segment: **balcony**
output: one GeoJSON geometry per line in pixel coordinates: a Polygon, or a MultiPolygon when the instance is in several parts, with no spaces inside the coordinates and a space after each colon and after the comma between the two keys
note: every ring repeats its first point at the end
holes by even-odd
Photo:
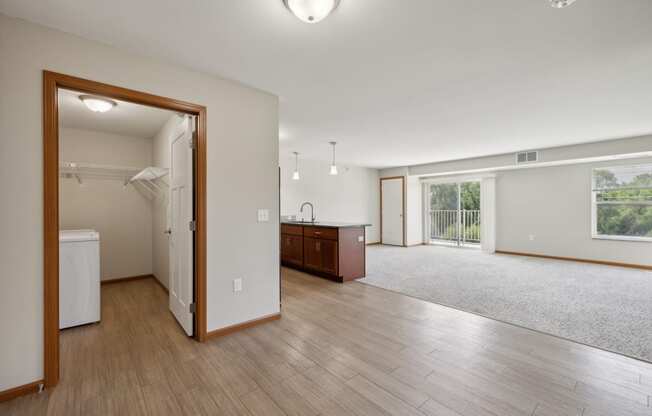
{"type": "Polygon", "coordinates": [[[481,242],[480,221],[481,217],[480,210],[465,210],[429,210],[430,219],[429,217],[430,239],[431,243],[452,243],[456,245],[477,245],[481,242]]]}

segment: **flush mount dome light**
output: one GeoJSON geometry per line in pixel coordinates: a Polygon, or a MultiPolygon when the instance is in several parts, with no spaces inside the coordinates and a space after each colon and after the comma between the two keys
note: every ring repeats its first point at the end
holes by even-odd
{"type": "Polygon", "coordinates": [[[563,8],[568,6],[575,2],[577,0],[550,0],[551,6],[554,8],[563,8]]]}
{"type": "Polygon", "coordinates": [[[106,112],[110,110],[118,104],[114,101],[100,97],[88,95],[80,95],[79,98],[87,107],[89,109],[94,112],[98,112],[102,113],[106,112]]]}
{"type": "Polygon", "coordinates": [[[340,0],[283,0],[283,2],[288,9],[299,19],[307,23],[316,23],[327,17],[332,11],[336,9],[340,2],[340,0]]]}

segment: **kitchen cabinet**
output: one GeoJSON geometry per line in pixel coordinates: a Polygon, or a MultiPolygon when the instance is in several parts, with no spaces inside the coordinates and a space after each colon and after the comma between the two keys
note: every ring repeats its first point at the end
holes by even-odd
{"type": "Polygon", "coordinates": [[[304,267],[311,269],[334,275],[337,275],[338,267],[337,257],[338,255],[338,250],[337,241],[330,240],[319,238],[304,237],[304,267]]]}
{"type": "Polygon", "coordinates": [[[281,245],[282,261],[300,266],[303,264],[304,254],[304,242],[302,236],[292,235],[283,235],[281,240],[281,245]]]}
{"type": "Polygon", "coordinates": [[[319,276],[342,282],[364,277],[366,272],[365,261],[366,252],[364,228],[367,224],[353,224],[333,223],[314,225],[306,225],[295,223],[281,223],[281,261],[284,266],[295,268],[319,276]]]}

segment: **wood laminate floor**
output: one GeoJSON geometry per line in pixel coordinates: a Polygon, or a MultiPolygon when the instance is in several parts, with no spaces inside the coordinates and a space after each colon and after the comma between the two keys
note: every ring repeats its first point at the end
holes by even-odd
{"type": "Polygon", "coordinates": [[[201,344],[185,337],[167,309],[167,296],[151,279],[103,286],[102,323],[65,331],[62,335],[62,380],[58,388],[0,404],[0,415],[285,415],[289,416],[332,415],[433,415],[445,416],[576,415],[591,416],[652,415],[652,365],[359,283],[338,284],[286,269],[283,273],[283,319],[201,344]]]}

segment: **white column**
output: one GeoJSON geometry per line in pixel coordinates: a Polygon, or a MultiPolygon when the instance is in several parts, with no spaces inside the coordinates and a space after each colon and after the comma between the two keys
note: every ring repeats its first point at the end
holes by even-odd
{"type": "Polygon", "coordinates": [[[484,252],[491,253],[495,253],[496,243],[496,213],[495,176],[490,177],[483,177],[481,180],[481,247],[484,252]]]}

